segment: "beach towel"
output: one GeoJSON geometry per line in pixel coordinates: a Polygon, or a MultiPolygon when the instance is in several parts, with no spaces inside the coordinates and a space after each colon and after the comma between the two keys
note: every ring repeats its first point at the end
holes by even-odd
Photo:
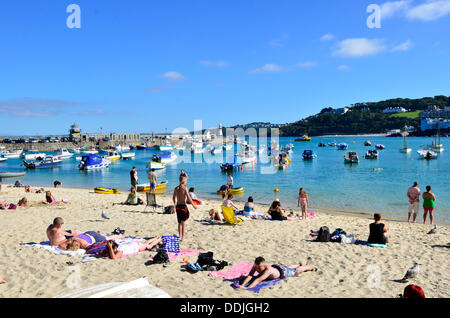
{"type": "MultiPolygon", "coordinates": [[[[274,285],[280,282],[286,278],[281,278],[283,279],[268,280],[264,281],[249,289],[245,289],[251,291],[252,291],[256,293],[259,293],[261,289],[269,287],[274,285]]],[[[234,288],[239,288],[238,285],[245,279],[244,277],[234,281],[231,285],[234,288]]],[[[247,287],[250,283],[251,285],[252,280],[246,285],[247,287]]]]}
{"type": "Polygon", "coordinates": [[[45,241],[47,242],[25,244],[25,246],[30,246],[38,248],[42,248],[54,254],[61,255],[65,255],[74,256],[81,255],[85,254],[86,251],[84,249],[80,249],[76,251],[71,251],[60,249],[59,247],[55,246],[51,246],[49,241],[45,241]]]}
{"type": "Polygon", "coordinates": [[[230,280],[234,280],[242,277],[248,275],[251,270],[253,266],[253,263],[245,262],[241,262],[224,271],[213,271],[209,273],[209,276],[218,277],[225,278],[223,279],[230,280]]]}
{"type": "Polygon", "coordinates": [[[362,245],[374,247],[380,247],[385,248],[389,246],[389,243],[383,244],[367,243],[369,242],[365,241],[358,240],[354,243],[357,245],[362,245]]]}
{"type": "MultiPolygon", "coordinates": [[[[201,252],[203,252],[203,250],[187,250],[181,249],[180,252],[176,253],[172,252],[167,252],[167,253],[169,257],[169,261],[173,261],[180,257],[183,257],[191,255],[198,254],[201,252]]],[[[153,258],[154,258],[155,255],[151,255],[148,257],[153,258]]]]}
{"type": "Polygon", "coordinates": [[[221,206],[222,212],[224,216],[225,222],[231,224],[238,224],[242,222],[243,222],[243,220],[236,217],[234,211],[232,207],[229,207],[221,206]]]}
{"type": "Polygon", "coordinates": [[[164,249],[168,252],[175,253],[179,253],[180,251],[180,238],[177,236],[162,236],[162,240],[164,245],[164,249]]]}

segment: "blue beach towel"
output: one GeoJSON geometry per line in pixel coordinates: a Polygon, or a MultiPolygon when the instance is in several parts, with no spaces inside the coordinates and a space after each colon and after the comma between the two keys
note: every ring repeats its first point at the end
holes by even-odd
{"type": "Polygon", "coordinates": [[[180,252],[180,238],[177,236],[162,236],[162,240],[164,245],[164,248],[167,252],[178,253],[180,252]]]}
{"type": "MultiPolygon", "coordinates": [[[[283,279],[267,280],[262,282],[254,287],[246,290],[252,291],[256,293],[259,293],[260,290],[274,285],[280,282],[286,278],[281,278],[283,279]]],[[[237,284],[244,281],[245,277],[241,277],[243,278],[237,279],[230,285],[234,288],[239,288],[237,284]]],[[[250,281],[247,285],[251,284],[252,281],[250,281]]]]}
{"type": "Polygon", "coordinates": [[[358,240],[354,243],[357,245],[362,245],[374,247],[380,247],[384,248],[389,246],[389,243],[383,244],[367,243],[369,242],[365,241],[358,240]]]}

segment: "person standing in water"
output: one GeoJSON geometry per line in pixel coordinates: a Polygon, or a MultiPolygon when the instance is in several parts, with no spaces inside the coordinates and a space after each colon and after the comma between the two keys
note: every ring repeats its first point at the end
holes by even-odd
{"type": "Polygon", "coordinates": [[[230,191],[233,187],[234,180],[233,179],[231,172],[228,172],[228,176],[227,183],[228,188],[230,191]]]}
{"type": "Polygon", "coordinates": [[[431,186],[427,185],[426,188],[427,191],[423,193],[422,198],[423,196],[423,202],[424,214],[423,218],[424,220],[424,224],[426,223],[426,219],[429,211],[430,219],[430,224],[433,224],[433,220],[434,218],[433,213],[435,206],[436,197],[435,196],[431,191],[431,186]]]}
{"type": "Polygon", "coordinates": [[[185,239],[186,229],[186,223],[189,218],[189,211],[186,203],[191,203],[196,210],[198,208],[190,196],[187,187],[186,189],[187,177],[182,175],[180,178],[180,184],[174,189],[173,198],[173,202],[176,209],[177,218],[178,222],[178,230],[181,242],[185,239]]]}

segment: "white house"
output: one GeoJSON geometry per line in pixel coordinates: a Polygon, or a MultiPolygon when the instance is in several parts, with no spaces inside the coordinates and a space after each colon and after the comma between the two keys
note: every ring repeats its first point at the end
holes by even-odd
{"type": "Polygon", "coordinates": [[[385,109],[384,108],[383,113],[387,114],[394,113],[407,112],[407,110],[405,108],[401,107],[390,107],[385,109]]]}

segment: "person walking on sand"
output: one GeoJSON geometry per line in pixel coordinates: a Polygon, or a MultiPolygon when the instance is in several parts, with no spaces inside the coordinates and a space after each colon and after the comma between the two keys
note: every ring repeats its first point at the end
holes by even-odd
{"type": "Polygon", "coordinates": [[[135,188],[136,192],[137,190],[138,178],[137,172],[137,168],[136,167],[132,167],[132,170],[130,172],[131,186],[135,188]]]}
{"type": "Polygon", "coordinates": [[[302,205],[301,206],[302,212],[302,218],[304,221],[307,217],[307,210],[309,206],[309,199],[307,194],[304,188],[300,188],[299,193],[298,202],[298,206],[302,205]]]}
{"type": "Polygon", "coordinates": [[[189,211],[187,207],[187,203],[192,204],[195,209],[197,209],[197,207],[190,196],[187,187],[186,189],[187,177],[186,176],[180,177],[180,184],[174,189],[173,198],[173,202],[176,209],[177,218],[178,224],[178,230],[181,242],[185,239],[186,230],[186,223],[189,218],[189,211]]]}
{"type": "Polygon", "coordinates": [[[431,186],[427,184],[426,189],[427,191],[423,193],[422,197],[423,199],[424,217],[423,215],[424,223],[425,225],[426,223],[427,214],[429,213],[430,217],[430,224],[433,224],[433,220],[434,218],[433,213],[435,206],[436,197],[435,196],[431,191],[431,186]]]}
{"type": "Polygon", "coordinates": [[[151,170],[148,175],[148,177],[150,185],[150,192],[153,193],[155,192],[156,186],[158,183],[158,179],[156,174],[155,173],[155,169],[151,169],[151,170]]]}
{"type": "Polygon", "coordinates": [[[416,221],[417,214],[419,210],[420,199],[420,195],[421,191],[418,187],[418,182],[414,182],[412,187],[409,188],[407,192],[407,196],[409,200],[409,202],[408,223],[410,223],[411,215],[412,213],[413,215],[413,223],[417,222],[416,221]]]}

